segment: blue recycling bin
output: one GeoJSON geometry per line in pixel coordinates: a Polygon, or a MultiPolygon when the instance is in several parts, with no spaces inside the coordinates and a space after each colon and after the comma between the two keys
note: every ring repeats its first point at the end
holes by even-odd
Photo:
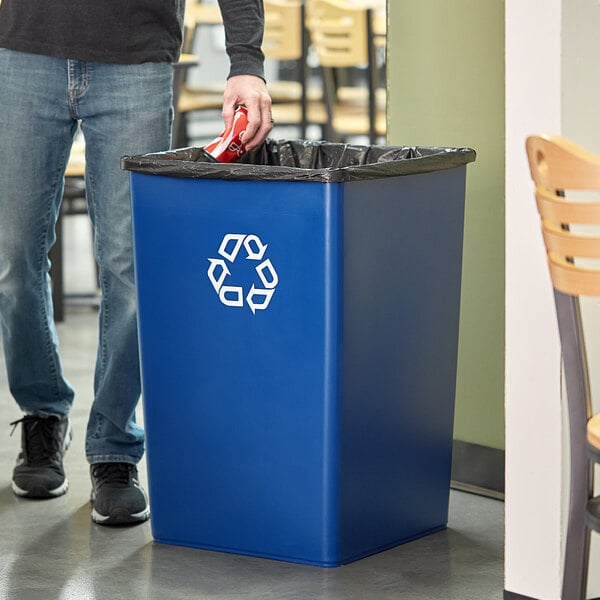
{"type": "Polygon", "coordinates": [[[466,165],[476,155],[469,149],[363,147],[294,141],[267,143],[250,164],[222,165],[204,163],[199,148],[124,158],[122,167],[131,171],[144,413],[153,538],[159,542],[330,567],[341,565],[444,528],[447,524],[456,375],[466,165]]]}

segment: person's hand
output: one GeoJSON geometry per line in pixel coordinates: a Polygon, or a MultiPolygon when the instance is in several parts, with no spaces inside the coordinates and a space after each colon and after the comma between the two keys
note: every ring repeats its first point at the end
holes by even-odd
{"type": "Polygon", "coordinates": [[[266,89],[265,82],[259,77],[251,75],[238,75],[229,78],[225,87],[222,115],[226,130],[232,122],[235,106],[244,104],[248,112],[248,125],[241,139],[247,150],[251,150],[259,146],[271,131],[273,126],[271,111],[271,99],[266,89]]]}

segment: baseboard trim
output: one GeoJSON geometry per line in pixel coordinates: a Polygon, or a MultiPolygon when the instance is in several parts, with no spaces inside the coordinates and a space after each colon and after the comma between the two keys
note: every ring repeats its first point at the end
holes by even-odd
{"type": "Polygon", "coordinates": [[[504,600],[535,600],[537,599],[527,596],[526,596],[505,590],[504,591],[504,600]]]}
{"type": "Polygon", "coordinates": [[[504,500],[504,461],[505,455],[504,450],[497,449],[459,440],[453,440],[453,447],[451,487],[459,490],[504,500]]]}
{"type": "MultiPolygon", "coordinates": [[[[523,595],[505,590],[504,591],[503,599],[506,600],[538,600],[538,599],[528,596],[523,595]]],[[[596,597],[588,600],[600,600],[600,598],[596,597]]]]}

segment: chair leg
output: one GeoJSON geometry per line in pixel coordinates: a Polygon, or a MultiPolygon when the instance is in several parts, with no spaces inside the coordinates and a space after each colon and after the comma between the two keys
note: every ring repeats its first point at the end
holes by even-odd
{"type": "Polygon", "coordinates": [[[333,127],[333,120],[334,112],[333,107],[335,100],[336,93],[335,90],[336,86],[333,69],[331,68],[320,67],[322,83],[323,85],[323,99],[325,103],[328,118],[326,123],[323,124],[323,132],[325,140],[332,142],[334,141],[338,141],[336,132],[333,127]]]}
{"type": "Polygon", "coordinates": [[[592,494],[593,486],[593,468],[588,459],[586,444],[586,428],[590,410],[590,399],[589,382],[580,309],[578,299],[555,290],[554,294],[563,356],[569,421],[570,475],[570,486],[568,520],[565,553],[562,600],[584,600],[586,592],[590,534],[586,524],[587,503],[592,494]]]}
{"type": "Polygon", "coordinates": [[[178,148],[187,147],[190,142],[187,132],[187,121],[188,115],[180,112],[174,119],[172,132],[172,148],[178,148]]]}
{"type": "Polygon", "coordinates": [[[56,240],[49,253],[51,264],[50,272],[52,288],[52,297],[55,323],[64,321],[64,294],[63,271],[63,251],[62,228],[62,217],[59,215],[55,228],[56,240]]]}
{"type": "Polygon", "coordinates": [[[590,531],[586,525],[586,514],[587,494],[586,475],[583,482],[572,474],[572,481],[575,479],[571,486],[570,503],[566,540],[562,593],[561,600],[585,600],[586,594],[589,556],[590,540],[590,531]]]}

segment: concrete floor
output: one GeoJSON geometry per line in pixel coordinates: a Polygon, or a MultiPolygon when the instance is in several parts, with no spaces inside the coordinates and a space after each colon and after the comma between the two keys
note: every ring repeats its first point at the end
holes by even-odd
{"type": "MultiPolygon", "coordinates": [[[[19,447],[19,428],[11,438],[9,423],[21,416],[8,392],[4,368],[0,368],[0,423],[4,423],[4,433],[0,437],[0,599],[19,600],[120,600],[154,599],[237,600],[310,600],[413,600],[501,600],[503,587],[503,502],[457,491],[450,493],[450,514],[448,529],[339,568],[325,569],[270,560],[158,544],[153,542],[150,523],[130,528],[109,528],[93,525],[90,517],[88,468],[84,456],[84,433],[91,396],[97,313],[88,307],[67,307],[66,320],[59,327],[64,369],[77,394],[72,416],[74,440],[64,462],[71,487],[66,495],[54,500],[34,501],[16,498],[10,489],[11,474],[19,447]]],[[[141,476],[145,481],[145,466],[141,464],[141,476]]]]}

